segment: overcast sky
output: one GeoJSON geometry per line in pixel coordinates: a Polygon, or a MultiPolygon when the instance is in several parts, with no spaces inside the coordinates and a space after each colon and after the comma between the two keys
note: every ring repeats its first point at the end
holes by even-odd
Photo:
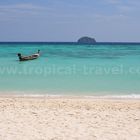
{"type": "Polygon", "coordinates": [[[94,37],[97,41],[118,42],[140,42],[140,0],[0,0],[0,41],[77,41],[78,38],[82,36],[87,36],[94,37]]]}

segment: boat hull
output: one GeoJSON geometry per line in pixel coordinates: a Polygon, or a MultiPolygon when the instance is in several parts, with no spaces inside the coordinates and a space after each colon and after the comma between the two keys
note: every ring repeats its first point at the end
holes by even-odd
{"type": "Polygon", "coordinates": [[[28,57],[30,58],[26,57],[22,57],[18,59],[21,61],[27,61],[37,59],[39,57],[28,57]]]}
{"type": "Polygon", "coordinates": [[[40,56],[40,52],[39,54],[40,50],[38,50],[38,53],[28,56],[23,56],[19,53],[18,52],[19,61],[27,61],[36,59],[40,56]]]}

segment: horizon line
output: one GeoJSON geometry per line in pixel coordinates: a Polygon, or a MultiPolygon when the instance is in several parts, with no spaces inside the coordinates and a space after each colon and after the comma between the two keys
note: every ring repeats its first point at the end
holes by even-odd
{"type": "Polygon", "coordinates": [[[12,43],[11,44],[17,43],[21,44],[19,43],[23,43],[28,44],[26,43],[32,44],[37,43],[44,44],[42,43],[46,44],[44,43],[49,44],[69,44],[82,45],[82,44],[85,45],[85,44],[89,45],[104,44],[140,44],[140,42],[121,42],[123,41],[119,42],[110,41],[112,42],[102,42],[88,43],[81,43],[75,42],[71,41],[73,42],[67,41],[0,41],[0,44],[5,44],[10,43],[8,44],[12,43]]]}

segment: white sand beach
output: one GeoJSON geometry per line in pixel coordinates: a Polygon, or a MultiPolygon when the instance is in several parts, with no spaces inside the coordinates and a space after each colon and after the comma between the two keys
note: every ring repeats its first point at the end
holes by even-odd
{"type": "Polygon", "coordinates": [[[140,140],[140,100],[130,99],[103,99],[77,98],[72,98],[68,97],[62,98],[57,97],[53,98],[49,97],[40,97],[35,98],[31,97],[20,97],[8,96],[10,97],[0,96],[0,140],[140,140]]]}

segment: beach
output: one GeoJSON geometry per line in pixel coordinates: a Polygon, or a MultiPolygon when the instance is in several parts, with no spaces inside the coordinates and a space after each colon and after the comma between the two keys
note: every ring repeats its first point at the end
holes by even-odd
{"type": "Polygon", "coordinates": [[[3,140],[139,140],[140,136],[140,99],[105,99],[77,97],[44,97],[40,97],[8,96],[0,96],[0,139],[3,140]]]}

